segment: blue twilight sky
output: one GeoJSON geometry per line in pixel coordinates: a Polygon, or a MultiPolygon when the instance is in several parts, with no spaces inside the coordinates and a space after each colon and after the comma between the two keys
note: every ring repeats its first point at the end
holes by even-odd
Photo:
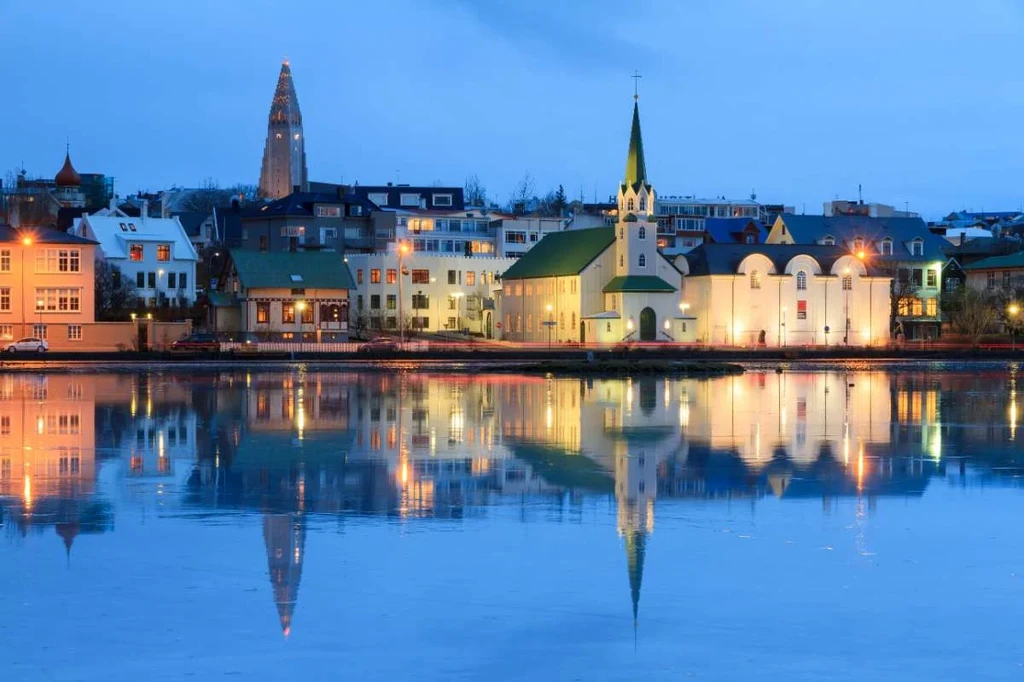
{"type": "Polygon", "coordinates": [[[1024,134],[1024,78],[1018,41],[1024,27],[1024,3],[1019,0],[569,0],[288,0],[97,0],[88,3],[0,0],[0,54],[5,70],[0,122],[0,174],[24,164],[31,175],[57,172],[67,137],[77,170],[115,175],[118,193],[199,183],[208,176],[224,184],[257,181],[268,110],[282,55],[290,57],[304,119],[310,177],[317,180],[462,184],[468,174],[478,174],[493,197],[503,202],[524,172],[532,172],[539,193],[562,182],[570,196],[608,197],[624,172],[634,69],[641,70],[641,111],[649,173],[659,193],[747,197],[754,188],[759,199],[820,213],[822,200],[854,196],[862,182],[866,199],[904,205],[933,217],[957,208],[1014,210],[1024,205],[1024,134]]]}

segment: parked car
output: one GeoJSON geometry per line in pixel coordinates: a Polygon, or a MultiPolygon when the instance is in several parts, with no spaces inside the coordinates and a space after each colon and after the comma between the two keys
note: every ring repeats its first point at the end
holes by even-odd
{"type": "Polygon", "coordinates": [[[359,352],[382,353],[394,352],[399,350],[399,345],[395,340],[385,337],[378,337],[361,343],[358,349],[359,352]]]}
{"type": "Polygon", "coordinates": [[[220,343],[213,334],[205,333],[196,333],[174,342],[169,345],[172,352],[218,352],[220,349],[220,343]]]}
{"type": "Polygon", "coordinates": [[[35,352],[40,353],[48,351],[48,341],[33,337],[28,337],[7,343],[3,348],[4,351],[9,353],[28,352],[35,352]]]}

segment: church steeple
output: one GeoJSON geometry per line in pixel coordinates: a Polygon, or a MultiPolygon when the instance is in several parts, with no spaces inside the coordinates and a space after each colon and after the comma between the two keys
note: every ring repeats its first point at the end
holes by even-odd
{"type": "Polygon", "coordinates": [[[262,164],[259,186],[260,196],[267,198],[279,198],[292,193],[297,186],[301,192],[308,190],[308,181],[301,112],[289,62],[286,58],[282,63],[268,118],[268,129],[262,164]]]}
{"type": "Polygon", "coordinates": [[[640,124],[638,102],[635,98],[627,161],[626,163],[625,184],[629,188],[639,192],[640,186],[648,185],[640,124]]]}
{"type": "Polygon", "coordinates": [[[641,530],[631,530],[626,532],[625,537],[628,573],[632,604],[633,621],[635,628],[638,618],[638,610],[642,583],[647,533],[641,530]]]}

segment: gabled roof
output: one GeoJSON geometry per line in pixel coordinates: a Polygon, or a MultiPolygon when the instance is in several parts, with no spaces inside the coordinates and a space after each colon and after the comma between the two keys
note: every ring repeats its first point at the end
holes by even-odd
{"type": "Polygon", "coordinates": [[[200,235],[200,229],[202,225],[209,217],[208,213],[200,211],[183,211],[179,212],[172,212],[170,217],[177,217],[185,230],[186,234],[190,237],[196,237],[200,235]]]}
{"type": "Polygon", "coordinates": [[[549,233],[521,257],[502,275],[503,279],[525,279],[579,274],[589,264],[615,242],[615,231],[613,227],[598,227],[585,229],[571,230],[549,233]]]}
{"type": "Polygon", "coordinates": [[[705,231],[715,243],[743,243],[742,235],[749,225],[753,224],[757,231],[759,243],[764,243],[769,232],[760,221],[747,217],[740,218],[705,218],[705,231]]]}
{"type": "Polygon", "coordinates": [[[658,276],[654,276],[633,275],[631,276],[618,276],[609,281],[602,290],[606,293],[621,292],[675,292],[676,288],[658,276]]]}
{"type": "Polygon", "coordinates": [[[161,241],[172,244],[172,257],[174,261],[191,260],[199,260],[196,252],[179,220],[175,218],[157,218],[147,217],[131,218],[116,216],[84,215],[76,227],[77,233],[83,236],[95,236],[106,258],[128,258],[127,244],[131,242],[148,242],[161,241]]]}
{"type": "Polygon", "coordinates": [[[1006,269],[1024,269],[1024,252],[1019,252],[1011,254],[990,257],[962,266],[962,270],[983,270],[1006,269]]]}
{"type": "MultiPolygon", "coordinates": [[[[835,246],[792,244],[704,244],[683,255],[689,266],[689,276],[736,274],[740,265],[745,258],[755,254],[763,255],[771,261],[777,273],[783,273],[790,260],[796,256],[805,255],[812,257],[821,267],[823,272],[829,273],[839,258],[850,255],[849,251],[843,247],[835,246]]],[[[886,275],[869,261],[865,261],[869,277],[886,275]]]]}
{"type": "Polygon", "coordinates": [[[357,205],[362,207],[365,216],[369,216],[370,211],[379,210],[372,202],[355,194],[347,194],[343,197],[330,193],[302,192],[294,192],[286,196],[269,202],[250,211],[246,211],[242,218],[255,217],[272,217],[283,216],[312,217],[314,213],[314,208],[317,204],[340,205],[357,205]]]}
{"type": "Polygon", "coordinates": [[[239,250],[232,250],[230,256],[242,286],[248,289],[261,288],[291,289],[295,288],[316,289],[355,289],[356,285],[341,254],[333,252],[266,252],[239,250]]]}
{"type": "Polygon", "coordinates": [[[942,237],[931,232],[922,218],[898,217],[875,218],[864,216],[843,216],[801,215],[786,213],[779,215],[795,242],[799,244],[813,244],[826,235],[832,234],[845,248],[857,238],[865,239],[865,250],[874,256],[893,261],[934,261],[943,259],[943,247],[949,244],[942,237]],[[893,256],[878,254],[875,244],[887,237],[893,241],[893,256]],[[914,239],[923,242],[923,256],[912,256],[909,245],[914,239]]]}
{"type": "Polygon", "coordinates": [[[0,243],[20,243],[24,237],[29,237],[37,244],[97,245],[96,241],[58,230],[43,227],[17,229],[7,226],[0,226],[0,243]]]}

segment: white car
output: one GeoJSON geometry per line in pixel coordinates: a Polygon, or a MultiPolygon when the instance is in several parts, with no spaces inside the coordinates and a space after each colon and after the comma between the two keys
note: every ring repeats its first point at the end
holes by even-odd
{"type": "Polygon", "coordinates": [[[28,352],[33,352],[42,353],[48,351],[48,344],[46,340],[32,337],[27,337],[19,340],[10,342],[5,345],[3,349],[7,353],[28,352]]]}

